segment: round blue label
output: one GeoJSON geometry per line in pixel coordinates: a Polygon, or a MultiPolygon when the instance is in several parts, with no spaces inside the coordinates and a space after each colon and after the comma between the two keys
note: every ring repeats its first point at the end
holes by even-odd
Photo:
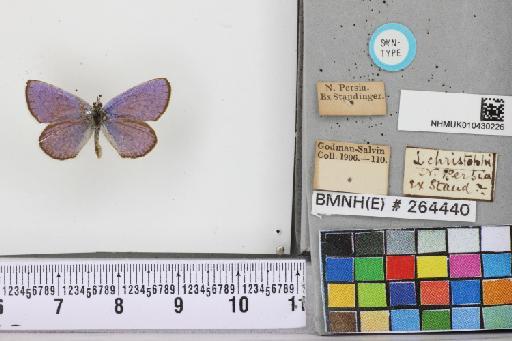
{"type": "Polygon", "coordinates": [[[416,40],[411,30],[402,24],[394,23],[388,23],[377,28],[371,37],[369,44],[369,53],[374,63],[382,69],[388,71],[400,71],[408,67],[414,59],[416,54],[416,40]]]}

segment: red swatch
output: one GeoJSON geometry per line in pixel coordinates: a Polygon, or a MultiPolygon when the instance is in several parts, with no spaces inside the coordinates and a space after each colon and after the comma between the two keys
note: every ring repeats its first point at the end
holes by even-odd
{"type": "Polygon", "coordinates": [[[415,279],[415,257],[407,255],[408,256],[386,256],[386,276],[387,280],[415,279]]]}
{"type": "Polygon", "coordinates": [[[449,285],[448,281],[421,281],[420,284],[420,296],[422,305],[449,305],[449,285]]]}

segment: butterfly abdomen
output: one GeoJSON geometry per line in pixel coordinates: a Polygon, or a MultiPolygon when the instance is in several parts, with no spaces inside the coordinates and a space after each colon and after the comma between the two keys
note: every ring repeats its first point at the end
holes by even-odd
{"type": "Polygon", "coordinates": [[[94,137],[95,149],[95,153],[98,159],[102,157],[102,149],[100,144],[99,143],[99,134],[100,128],[98,125],[96,128],[95,126],[94,137]]]}

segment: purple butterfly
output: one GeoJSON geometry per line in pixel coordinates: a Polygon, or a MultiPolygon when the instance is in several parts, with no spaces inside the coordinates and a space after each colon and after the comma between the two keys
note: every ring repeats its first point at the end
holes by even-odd
{"type": "Polygon", "coordinates": [[[103,106],[99,96],[92,106],[78,97],[57,87],[41,81],[33,80],[27,81],[26,90],[26,100],[30,111],[39,123],[49,123],[40,136],[39,145],[46,154],[55,159],[63,160],[76,157],[82,148],[94,133],[95,149],[97,157],[101,157],[101,147],[99,143],[99,131],[102,130],[106,138],[123,158],[136,158],[144,156],[152,150],[157,142],[157,137],[154,131],[145,121],[156,121],[165,112],[169,102],[171,90],[169,82],[164,78],[158,78],[143,83],[128,90],[109,101],[103,106]]]}

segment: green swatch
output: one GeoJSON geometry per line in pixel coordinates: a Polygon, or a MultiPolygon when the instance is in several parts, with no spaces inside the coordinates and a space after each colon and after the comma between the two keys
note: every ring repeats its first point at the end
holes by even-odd
{"type": "Polygon", "coordinates": [[[358,283],[357,292],[358,290],[358,303],[359,307],[387,307],[386,292],[386,288],[385,283],[358,283]]]}
{"type": "Polygon", "coordinates": [[[512,306],[498,306],[494,307],[483,307],[483,311],[484,329],[497,329],[512,328],[512,306]]]}
{"type": "Polygon", "coordinates": [[[426,310],[422,312],[422,330],[451,330],[450,323],[450,310],[426,310]]]}
{"type": "Polygon", "coordinates": [[[366,258],[355,258],[355,277],[356,281],[380,281],[384,280],[383,257],[368,257],[366,258]]]}

